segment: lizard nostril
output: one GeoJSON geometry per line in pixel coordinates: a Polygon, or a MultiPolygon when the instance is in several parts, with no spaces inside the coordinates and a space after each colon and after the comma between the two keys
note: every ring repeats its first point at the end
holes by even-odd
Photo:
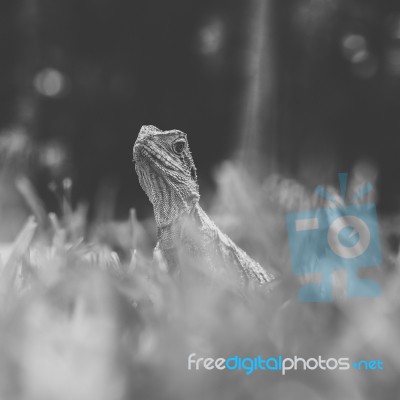
{"type": "Polygon", "coordinates": [[[136,161],[138,160],[138,157],[140,153],[140,151],[143,147],[144,142],[140,140],[136,140],[136,141],[133,147],[133,160],[136,161]]]}

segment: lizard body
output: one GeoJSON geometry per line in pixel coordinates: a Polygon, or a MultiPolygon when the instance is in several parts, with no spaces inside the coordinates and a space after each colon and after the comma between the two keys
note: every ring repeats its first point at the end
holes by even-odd
{"type": "Polygon", "coordinates": [[[153,126],[143,126],[133,147],[133,158],[140,184],[152,203],[157,226],[158,240],[157,248],[161,251],[170,269],[174,269],[179,264],[181,251],[188,257],[204,261],[207,265],[216,270],[221,267],[230,272],[234,269],[240,278],[241,282],[255,282],[259,284],[269,283],[275,279],[274,275],[265,271],[260,264],[251,258],[217,227],[204,211],[199,204],[199,190],[196,169],[189,148],[186,134],[178,130],[162,131],[153,126]]]}

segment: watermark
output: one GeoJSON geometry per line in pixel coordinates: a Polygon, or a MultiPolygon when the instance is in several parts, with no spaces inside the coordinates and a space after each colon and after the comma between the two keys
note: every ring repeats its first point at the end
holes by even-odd
{"type": "Polygon", "coordinates": [[[281,356],[265,358],[259,356],[252,358],[248,357],[242,358],[236,355],[228,358],[197,357],[196,353],[191,353],[188,357],[187,366],[188,370],[218,370],[243,371],[247,376],[257,371],[279,371],[283,376],[289,371],[295,371],[299,370],[306,371],[322,370],[323,371],[346,370],[354,369],[362,371],[373,371],[384,370],[384,362],[380,360],[360,360],[351,362],[349,357],[333,358],[324,359],[321,355],[314,358],[304,358],[296,356],[292,357],[285,357],[281,356]]]}
{"type": "Polygon", "coordinates": [[[358,274],[360,268],[378,266],[382,261],[381,248],[375,203],[357,204],[359,200],[373,189],[371,184],[364,185],[361,190],[354,195],[350,201],[346,203],[347,174],[341,173],[339,177],[341,199],[336,199],[320,186],[316,189],[317,193],[333,203],[334,207],[290,213],[286,217],[293,273],[300,276],[320,274],[320,283],[307,283],[300,288],[298,296],[300,301],[307,302],[328,302],[333,300],[333,293],[332,276],[335,271],[346,270],[347,297],[374,297],[380,295],[381,291],[377,282],[367,279],[361,279],[358,274]]]}

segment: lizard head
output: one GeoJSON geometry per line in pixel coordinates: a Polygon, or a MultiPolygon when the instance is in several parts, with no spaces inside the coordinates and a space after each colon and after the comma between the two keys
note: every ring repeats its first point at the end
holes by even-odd
{"type": "Polygon", "coordinates": [[[133,148],[133,159],[135,167],[141,186],[146,193],[154,207],[156,221],[158,226],[167,226],[182,214],[189,211],[199,199],[199,191],[196,170],[189,148],[186,134],[178,130],[162,131],[153,126],[142,126],[133,148]]]}

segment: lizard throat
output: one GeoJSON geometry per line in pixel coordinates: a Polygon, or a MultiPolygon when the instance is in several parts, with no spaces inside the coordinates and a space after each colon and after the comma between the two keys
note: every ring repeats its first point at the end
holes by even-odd
{"type": "Polygon", "coordinates": [[[182,179],[176,179],[167,174],[161,174],[148,165],[143,165],[139,168],[137,165],[137,171],[140,183],[153,206],[156,223],[159,228],[162,228],[172,224],[184,215],[189,213],[198,202],[200,197],[198,191],[197,184],[189,178],[186,181],[182,179]]]}
{"type": "Polygon", "coordinates": [[[158,228],[165,228],[177,222],[186,215],[189,215],[198,202],[199,196],[194,194],[188,197],[183,197],[176,192],[164,192],[157,197],[153,203],[154,214],[156,222],[158,228]]]}

